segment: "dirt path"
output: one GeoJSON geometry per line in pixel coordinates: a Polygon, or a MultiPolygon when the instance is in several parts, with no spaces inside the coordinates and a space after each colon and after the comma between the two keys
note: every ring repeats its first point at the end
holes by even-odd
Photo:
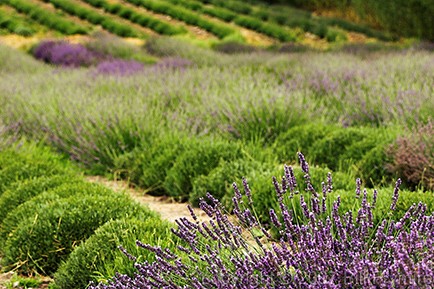
{"type": "MultiPolygon", "coordinates": [[[[98,183],[102,184],[116,192],[127,192],[132,198],[140,203],[148,206],[152,210],[159,213],[163,219],[173,222],[177,219],[184,217],[190,217],[190,213],[185,203],[180,203],[173,201],[167,197],[158,197],[149,195],[138,189],[134,189],[129,186],[127,182],[123,181],[114,181],[108,180],[102,177],[96,176],[93,176],[85,178],[90,182],[98,183]]],[[[203,221],[209,219],[205,213],[201,209],[194,208],[194,211],[197,216],[199,220],[203,221]]]]}

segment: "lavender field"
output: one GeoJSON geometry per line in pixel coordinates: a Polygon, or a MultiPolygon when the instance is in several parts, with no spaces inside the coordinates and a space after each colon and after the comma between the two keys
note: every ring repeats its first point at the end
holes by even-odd
{"type": "MultiPolygon", "coordinates": [[[[172,253],[142,243],[138,244],[158,257],[146,261],[129,247],[127,255],[137,263],[135,276],[131,268],[116,276],[109,285],[93,283],[90,288],[431,288],[434,276],[434,126],[434,55],[432,50],[419,46],[400,48],[384,46],[380,49],[360,44],[325,52],[251,49],[241,46],[225,48],[237,53],[197,46],[179,38],[150,38],[142,48],[119,39],[100,36],[83,45],[44,41],[27,54],[0,44],[0,152],[16,141],[42,143],[89,175],[102,175],[113,179],[124,180],[152,195],[163,196],[201,208],[215,221],[207,224],[182,219],[174,233],[181,239],[178,247],[167,241],[172,253]]],[[[24,274],[53,275],[59,288],[81,288],[90,281],[100,281],[115,275],[114,269],[106,270],[100,278],[83,277],[84,282],[74,275],[85,250],[97,250],[89,244],[73,252],[69,262],[57,269],[63,257],[52,262],[50,267],[27,265],[14,268],[24,274]]],[[[118,230],[108,227],[100,236],[107,236],[118,230]]],[[[165,224],[160,231],[167,235],[169,225],[165,224]]],[[[123,260],[119,268],[127,268],[123,260]]],[[[4,170],[0,159],[0,173],[4,170]]]]}

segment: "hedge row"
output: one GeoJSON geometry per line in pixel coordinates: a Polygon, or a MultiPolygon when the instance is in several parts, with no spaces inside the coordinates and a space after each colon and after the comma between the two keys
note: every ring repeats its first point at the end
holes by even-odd
{"type": "Polygon", "coordinates": [[[6,269],[14,269],[19,273],[30,275],[37,273],[55,277],[59,288],[85,288],[89,281],[99,281],[103,278],[108,278],[116,272],[132,273],[134,269],[133,262],[129,261],[116,247],[123,244],[129,251],[151,260],[150,255],[135,248],[134,241],[138,239],[147,242],[175,248],[176,244],[166,237],[170,231],[171,225],[161,220],[154,212],[135,202],[127,195],[115,192],[101,185],[86,182],[81,176],[62,159],[45,148],[27,144],[19,148],[13,148],[0,151],[0,178],[2,186],[0,197],[0,250],[2,266],[6,269]]]}
{"type": "MultiPolygon", "coordinates": [[[[238,25],[246,28],[251,29],[277,39],[281,41],[286,42],[295,41],[296,37],[286,29],[274,24],[270,23],[265,23],[262,21],[249,16],[241,16],[225,8],[220,7],[207,7],[197,1],[191,0],[165,0],[176,5],[180,5],[189,9],[193,10],[216,17],[228,22],[232,21],[238,25]]],[[[234,6],[238,6],[235,3],[234,6]]],[[[242,12],[238,13],[246,14],[242,12]]]]}
{"type": "Polygon", "coordinates": [[[112,4],[104,0],[83,0],[86,2],[95,7],[104,9],[105,11],[110,13],[115,14],[123,18],[127,19],[144,27],[147,27],[155,31],[160,34],[167,35],[173,35],[186,33],[186,29],[181,26],[175,26],[169,23],[160,20],[152,16],[141,13],[133,9],[127,7],[121,4],[112,4]]]}
{"type": "Polygon", "coordinates": [[[27,14],[30,18],[52,29],[68,35],[75,34],[88,34],[88,29],[81,25],[71,21],[67,20],[55,13],[45,10],[41,6],[33,4],[27,1],[23,0],[5,0],[4,3],[13,7],[19,12],[27,14]]]}
{"type": "Polygon", "coordinates": [[[165,14],[182,21],[188,24],[197,26],[215,35],[220,38],[224,38],[230,35],[235,34],[236,31],[232,28],[226,25],[219,24],[215,22],[210,21],[200,16],[199,14],[179,6],[175,6],[161,1],[151,0],[126,0],[135,5],[144,7],[155,12],[165,14]]]}
{"type": "Polygon", "coordinates": [[[113,33],[122,37],[145,37],[145,34],[137,30],[126,24],[119,23],[110,17],[101,14],[96,11],[77,4],[77,3],[67,0],[42,0],[53,4],[57,8],[62,10],[68,13],[76,16],[80,18],[88,21],[96,25],[101,25],[105,29],[113,33]]]}
{"type": "Polygon", "coordinates": [[[30,24],[23,18],[15,16],[16,15],[12,16],[6,11],[2,10],[0,10],[0,29],[4,29],[11,33],[16,34],[23,36],[30,36],[34,34],[36,32],[32,25],[30,24]]]}

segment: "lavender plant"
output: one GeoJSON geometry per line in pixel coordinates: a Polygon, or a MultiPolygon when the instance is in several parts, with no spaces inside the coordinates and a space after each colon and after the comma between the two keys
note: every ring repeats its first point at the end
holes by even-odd
{"type": "Polygon", "coordinates": [[[143,71],[144,67],[142,63],[132,60],[127,60],[116,59],[104,61],[98,64],[96,68],[96,74],[101,75],[109,75],[126,76],[138,73],[143,71]]]}
{"type": "MultiPolygon", "coordinates": [[[[296,223],[290,205],[301,183],[294,178],[293,168],[286,166],[281,184],[273,177],[279,205],[279,211],[270,210],[272,226],[268,228],[262,226],[255,216],[252,194],[247,181],[243,179],[244,195],[234,183],[234,217],[227,215],[221,203],[210,194],[206,195],[209,201],[201,200],[200,207],[210,217],[209,221],[200,221],[191,209],[191,219],[183,218],[177,221],[178,229],[172,232],[184,242],[177,252],[137,242],[138,246],[155,253],[156,262],[140,262],[128,252],[124,252],[134,262],[137,272],[133,277],[118,274],[107,283],[91,284],[90,289],[139,288],[306,288],[432,288],[434,281],[434,215],[426,214],[426,205],[421,203],[412,205],[399,221],[395,222],[386,218],[376,227],[371,219],[376,205],[376,190],[370,203],[367,191],[357,182],[356,194],[362,205],[354,218],[352,212],[339,213],[340,197],[333,203],[333,207],[328,214],[326,196],[334,189],[330,174],[320,192],[316,191],[310,181],[309,166],[303,155],[299,152],[299,159],[304,175],[305,188],[311,195],[309,204],[300,195],[300,203],[307,223],[296,223]],[[270,233],[272,229],[278,229],[277,236],[270,233]]],[[[394,210],[399,197],[400,178],[395,185],[390,210],[394,210]]]]}
{"type": "Polygon", "coordinates": [[[73,67],[88,66],[93,64],[97,62],[102,56],[90,51],[83,46],[76,44],[71,44],[63,41],[59,42],[53,41],[45,41],[41,43],[33,50],[33,54],[35,58],[46,62],[52,64],[67,67],[73,67]]]}

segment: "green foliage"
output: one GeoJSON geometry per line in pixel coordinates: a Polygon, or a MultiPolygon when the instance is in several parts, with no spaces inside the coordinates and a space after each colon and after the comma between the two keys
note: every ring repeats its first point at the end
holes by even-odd
{"type": "MultiPolygon", "coordinates": [[[[400,190],[398,200],[395,211],[390,210],[392,199],[393,187],[386,188],[378,189],[378,193],[376,205],[376,209],[373,214],[374,225],[378,225],[383,219],[389,219],[397,221],[404,216],[404,215],[413,204],[417,205],[420,202],[427,204],[427,213],[429,214],[434,211],[434,196],[432,193],[419,191],[413,191],[400,190]]],[[[330,195],[330,201],[336,200],[339,195],[341,198],[341,205],[338,211],[342,214],[350,210],[355,214],[361,205],[362,195],[360,198],[356,198],[355,192],[350,190],[345,191],[337,190],[330,195]]],[[[372,202],[373,191],[369,189],[368,194],[369,198],[368,199],[371,204],[372,202]]]]}
{"type": "MultiPolygon", "coordinates": [[[[297,0],[285,0],[286,3],[311,9],[336,8],[345,11],[345,9],[351,8],[364,20],[378,25],[379,24],[385,29],[396,35],[410,37],[418,37],[429,40],[434,40],[434,21],[432,16],[434,13],[434,3],[429,0],[413,0],[409,1],[403,0],[387,0],[383,1],[369,0],[358,0],[354,1],[338,0],[321,1],[317,0],[309,0],[305,1],[297,0]]],[[[374,32],[367,32],[370,34],[380,36],[374,32]]],[[[388,40],[388,35],[384,37],[388,40]]],[[[366,29],[362,32],[366,33],[366,29]]]]}
{"type": "Polygon", "coordinates": [[[185,33],[186,31],[183,27],[179,26],[175,26],[167,22],[165,22],[149,15],[142,13],[138,12],[135,10],[119,4],[112,4],[104,0],[86,0],[84,1],[96,7],[101,8],[110,13],[115,14],[123,18],[127,19],[144,27],[147,27],[161,34],[168,35],[173,35],[185,33]]]}
{"type": "Polygon", "coordinates": [[[114,196],[114,192],[105,187],[100,185],[82,182],[70,183],[66,180],[63,184],[52,188],[44,192],[40,192],[31,198],[11,210],[1,222],[0,239],[0,244],[4,245],[9,236],[14,234],[13,233],[21,223],[37,218],[38,214],[37,212],[45,210],[60,199],[78,195],[83,197],[86,196],[108,196],[106,197],[114,196]]]}
{"type": "Polygon", "coordinates": [[[246,16],[240,16],[233,20],[235,23],[239,25],[247,28],[252,29],[265,34],[269,36],[281,40],[279,41],[288,42],[294,41],[297,39],[295,35],[289,31],[277,25],[269,23],[265,23],[252,17],[246,16]]]}
{"type": "Polygon", "coordinates": [[[11,148],[0,152],[0,196],[2,195],[9,185],[17,181],[44,176],[48,176],[68,171],[68,168],[64,161],[58,156],[54,154],[50,149],[34,145],[26,145],[18,149],[11,148]]]}
{"type": "Polygon", "coordinates": [[[2,28],[7,30],[11,33],[17,34],[23,36],[29,36],[34,35],[35,31],[32,27],[24,18],[18,17],[16,15],[12,16],[8,15],[9,14],[5,11],[0,10],[0,29],[2,28]]]}
{"type": "Polygon", "coordinates": [[[90,9],[71,1],[67,0],[43,0],[49,2],[56,7],[66,12],[79,17],[88,21],[94,24],[100,25],[105,29],[113,33],[122,37],[145,37],[145,35],[139,31],[126,24],[119,23],[110,17],[99,13],[97,11],[90,9]]]}
{"type": "Polygon", "coordinates": [[[234,193],[232,183],[241,181],[242,177],[247,177],[250,181],[250,177],[253,173],[253,171],[257,171],[261,172],[265,169],[265,165],[260,162],[247,159],[241,158],[233,160],[220,160],[218,166],[216,167],[207,174],[200,175],[194,179],[192,192],[189,196],[189,202],[197,206],[200,198],[206,199],[206,193],[209,192],[216,198],[222,201],[228,210],[232,208],[232,203],[231,199],[234,193]]]}
{"type": "Polygon", "coordinates": [[[54,276],[55,284],[62,289],[66,289],[85,288],[90,281],[98,282],[107,280],[117,273],[126,274],[132,276],[135,271],[134,262],[128,259],[117,247],[121,245],[132,255],[138,257],[138,261],[148,260],[151,263],[154,259],[154,255],[148,251],[140,248],[135,245],[137,239],[144,243],[171,249],[172,250],[176,249],[176,241],[169,237],[171,233],[170,229],[172,225],[166,222],[156,218],[149,218],[144,221],[133,219],[114,220],[109,222],[97,229],[93,235],[74,250],[65,262],[63,262],[54,276]]]}
{"type": "Polygon", "coordinates": [[[185,137],[176,134],[174,135],[167,135],[155,138],[147,145],[140,146],[129,153],[122,155],[116,159],[115,164],[116,171],[120,171],[119,176],[128,179],[134,183],[146,189],[150,194],[159,195],[166,193],[163,186],[163,183],[167,173],[175,163],[176,157],[179,154],[184,150],[185,137]]]}
{"type": "Polygon", "coordinates": [[[285,132],[279,135],[272,146],[280,162],[285,162],[294,158],[295,152],[302,152],[307,158],[311,157],[313,153],[312,148],[316,142],[320,141],[333,131],[339,129],[339,126],[320,123],[307,123],[309,124],[293,126],[285,132]]]}
{"type": "Polygon", "coordinates": [[[168,195],[181,200],[187,199],[193,188],[194,179],[199,176],[208,174],[212,169],[218,166],[220,160],[230,160],[239,156],[242,148],[236,143],[231,143],[224,141],[209,139],[194,139],[186,143],[181,153],[176,158],[174,165],[167,172],[167,174],[163,184],[164,188],[168,195]]]}
{"type": "Polygon", "coordinates": [[[149,210],[121,194],[109,196],[87,196],[79,195],[57,200],[43,210],[39,210],[33,213],[37,217],[22,221],[8,238],[4,250],[3,264],[20,272],[29,274],[35,271],[47,275],[52,275],[58,268],[61,261],[66,259],[75,247],[93,234],[96,229],[112,219],[118,219],[132,217],[145,219],[156,215],[149,210]]]}
{"type": "MultiPolygon", "coordinates": [[[[341,161],[345,161],[344,155],[348,148],[356,143],[362,141],[366,136],[368,132],[369,134],[369,129],[357,128],[340,128],[342,129],[335,130],[331,132],[322,139],[314,143],[311,149],[311,158],[318,164],[325,164],[333,170],[339,169],[342,164],[341,161]]],[[[373,129],[370,133],[376,133],[373,129]]],[[[357,157],[351,156],[357,160],[357,157]]]]}
{"type": "MultiPolygon", "coordinates": [[[[252,172],[253,175],[248,178],[250,187],[251,187],[255,211],[255,213],[261,221],[266,223],[270,221],[269,212],[270,208],[279,211],[277,204],[277,196],[272,181],[273,175],[280,182],[282,178],[283,171],[280,165],[270,169],[260,172],[256,171],[252,172]]],[[[309,201],[311,192],[306,192],[306,187],[303,173],[300,167],[293,167],[295,176],[297,181],[296,193],[293,199],[288,198],[287,202],[290,208],[294,210],[294,219],[299,221],[303,219],[298,196],[301,193],[309,201]]],[[[333,188],[337,190],[350,190],[354,188],[355,184],[355,177],[350,174],[341,172],[332,172],[333,188]]],[[[310,169],[311,183],[320,196],[322,193],[322,182],[327,183],[327,175],[331,170],[321,167],[311,166],[310,169]]]]}
{"type": "Polygon", "coordinates": [[[13,7],[18,11],[26,14],[32,19],[40,23],[60,32],[68,35],[75,34],[86,34],[88,31],[88,29],[74,22],[67,20],[62,17],[39,6],[24,0],[5,0],[4,2],[9,5],[13,7]]]}
{"type": "Polygon", "coordinates": [[[191,25],[195,25],[212,33],[218,37],[223,38],[236,32],[229,26],[210,21],[200,16],[201,15],[192,11],[179,6],[175,6],[158,0],[127,0],[135,5],[142,6],[156,12],[165,14],[191,25]]]}
{"type": "Polygon", "coordinates": [[[84,182],[82,178],[77,176],[66,174],[58,174],[60,175],[47,176],[43,176],[33,179],[28,179],[23,181],[19,181],[14,183],[10,185],[6,191],[0,196],[0,228],[3,221],[6,216],[17,207],[31,198],[43,192],[59,186],[65,184],[80,183],[84,182]]]}
{"type": "Polygon", "coordinates": [[[14,274],[10,280],[6,285],[6,288],[10,289],[18,287],[16,286],[18,283],[19,288],[27,289],[34,288],[39,288],[43,282],[40,278],[36,277],[25,277],[14,274]]]}

